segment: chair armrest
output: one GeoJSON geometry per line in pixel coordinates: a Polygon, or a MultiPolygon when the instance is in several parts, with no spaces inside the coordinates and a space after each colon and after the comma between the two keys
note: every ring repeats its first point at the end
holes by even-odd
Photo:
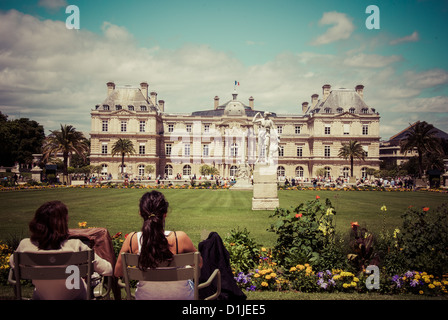
{"type": "Polygon", "coordinates": [[[221,274],[219,269],[215,269],[214,271],[208,279],[207,281],[198,285],[198,289],[201,289],[207,287],[213,282],[214,278],[217,278],[217,292],[212,295],[204,299],[206,300],[210,300],[217,299],[219,296],[221,292],[221,274]]]}
{"type": "Polygon", "coordinates": [[[14,273],[12,268],[11,267],[9,271],[8,280],[9,284],[14,285],[16,285],[16,280],[14,278],[14,273]]]}

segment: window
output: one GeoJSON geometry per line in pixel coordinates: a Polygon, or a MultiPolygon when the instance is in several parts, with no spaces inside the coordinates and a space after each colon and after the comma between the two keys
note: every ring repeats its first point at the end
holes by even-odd
{"type": "Polygon", "coordinates": [[[122,172],[125,173],[127,172],[126,167],[126,165],[123,166],[123,172],[122,169],[122,165],[121,164],[118,166],[120,175],[122,172]]]}
{"type": "Polygon", "coordinates": [[[362,147],[364,151],[364,157],[367,158],[368,156],[368,146],[362,146],[362,147]]]}
{"type": "Polygon", "coordinates": [[[183,168],[183,175],[186,176],[191,175],[191,166],[189,165],[185,165],[183,168]]]}
{"type": "Polygon", "coordinates": [[[145,144],[143,143],[139,145],[139,154],[141,155],[145,154],[145,144]]]}
{"type": "Polygon", "coordinates": [[[238,145],[235,143],[234,142],[231,146],[230,151],[231,157],[237,157],[238,155],[238,145]]]}
{"type": "Polygon", "coordinates": [[[279,157],[283,157],[284,155],[284,146],[280,146],[278,147],[279,157]]]}
{"type": "Polygon", "coordinates": [[[147,107],[143,105],[141,106],[140,107],[140,111],[147,111],[147,107]]]}
{"type": "Polygon", "coordinates": [[[122,106],[120,105],[116,105],[115,108],[115,110],[121,110],[122,108],[122,106]]]}
{"type": "Polygon", "coordinates": [[[122,120],[121,123],[121,132],[126,132],[127,130],[127,122],[126,120],[122,120]]]}
{"type": "Polygon", "coordinates": [[[204,132],[206,133],[210,132],[210,124],[204,124],[204,132]]]}
{"type": "Polygon", "coordinates": [[[144,121],[140,121],[139,124],[139,131],[141,132],[145,132],[146,122],[144,121]]]}
{"type": "Polygon", "coordinates": [[[303,147],[299,146],[301,147],[297,147],[297,157],[302,157],[303,155],[303,147]]]}
{"type": "Polygon", "coordinates": [[[329,114],[330,112],[331,114],[331,108],[326,108],[324,109],[325,113],[329,114]]]}
{"type": "Polygon", "coordinates": [[[285,168],[283,166],[279,166],[277,169],[277,176],[280,177],[284,177],[285,175],[285,168]]]}
{"type": "Polygon", "coordinates": [[[144,176],[145,172],[145,166],[142,164],[141,163],[138,167],[138,175],[140,176],[144,176]]]}
{"type": "Polygon", "coordinates": [[[367,173],[367,168],[365,167],[364,166],[361,170],[361,176],[363,179],[367,179],[368,174],[367,173]]]}
{"type": "Polygon", "coordinates": [[[209,146],[208,144],[204,144],[203,147],[203,156],[205,157],[209,156],[209,146]]]}
{"type": "Polygon", "coordinates": [[[101,151],[102,149],[101,153],[103,154],[107,154],[108,152],[107,143],[102,143],[102,147],[101,151]]]}
{"type": "Polygon", "coordinates": [[[325,171],[325,178],[330,178],[331,176],[331,168],[329,167],[324,167],[325,171]]]}
{"type": "Polygon", "coordinates": [[[230,167],[230,176],[231,176],[235,177],[237,174],[238,167],[234,165],[230,167]]]}
{"type": "Polygon", "coordinates": [[[103,110],[108,111],[110,110],[109,105],[103,105],[103,110]]]}
{"type": "Polygon", "coordinates": [[[174,124],[168,124],[168,132],[173,132],[174,130],[174,124]]]}
{"type": "Polygon", "coordinates": [[[355,112],[355,108],[350,108],[349,111],[350,113],[354,114],[355,112]]]}
{"type": "Polygon", "coordinates": [[[128,110],[130,111],[134,111],[134,106],[132,105],[128,105],[128,110]]]}
{"type": "Polygon", "coordinates": [[[102,164],[102,168],[101,173],[102,176],[107,176],[108,171],[108,167],[107,164],[102,164]]]}
{"type": "Polygon", "coordinates": [[[189,132],[189,134],[192,130],[192,125],[191,124],[187,124],[186,127],[186,132],[189,132]]]}
{"type": "Polygon", "coordinates": [[[303,167],[299,166],[297,168],[296,166],[295,173],[296,177],[302,177],[303,179],[304,175],[304,171],[303,167]]]}
{"type": "Polygon", "coordinates": [[[169,176],[173,175],[173,169],[172,165],[168,164],[165,167],[165,171],[164,169],[165,175],[169,176]]]}
{"type": "Polygon", "coordinates": [[[364,135],[368,135],[368,125],[363,125],[362,128],[362,134],[364,135]]]}
{"type": "Polygon", "coordinates": [[[107,132],[108,130],[108,120],[103,120],[102,123],[102,130],[103,132],[107,132]]]}
{"type": "Polygon", "coordinates": [[[277,132],[279,135],[283,133],[283,126],[279,125],[278,127],[277,125],[277,132]]]}
{"type": "Polygon", "coordinates": [[[324,156],[326,157],[330,157],[330,146],[324,146],[324,156]]]}
{"type": "Polygon", "coordinates": [[[326,124],[324,130],[324,134],[328,135],[331,134],[331,126],[328,124],[326,124]]]}
{"type": "Polygon", "coordinates": [[[362,114],[368,114],[368,109],[367,108],[363,108],[361,111],[362,114]]]}
{"type": "Polygon", "coordinates": [[[337,113],[343,113],[343,108],[339,107],[337,109],[337,113]]]}
{"type": "Polygon", "coordinates": [[[344,178],[348,178],[350,173],[350,169],[348,167],[344,167],[342,171],[342,174],[344,178]]]}
{"type": "Polygon", "coordinates": [[[184,146],[184,156],[190,156],[190,147],[191,149],[190,143],[185,143],[184,146]]]}
{"type": "Polygon", "coordinates": [[[301,126],[300,125],[296,125],[295,128],[295,134],[301,134],[301,126]]]}
{"type": "Polygon", "coordinates": [[[171,155],[172,148],[172,144],[166,144],[165,147],[165,154],[167,155],[171,155]]]}
{"type": "Polygon", "coordinates": [[[345,135],[349,135],[350,129],[350,124],[343,124],[343,134],[345,135]]]}

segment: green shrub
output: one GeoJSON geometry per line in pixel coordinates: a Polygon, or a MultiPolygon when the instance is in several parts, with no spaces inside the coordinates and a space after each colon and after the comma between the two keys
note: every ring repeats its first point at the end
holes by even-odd
{"type": "Polygon", "coordinates": [[[223,241],[229,253],[230,257],[231,267],[235,274],[241,272],[245,273],[254,268],[257,264],[260,256],[260,252],[257,244],[250,235],[250,232],[245,228],[241,230],[238,228],[230,230],[230,234],[224,237],[223,241]]]}

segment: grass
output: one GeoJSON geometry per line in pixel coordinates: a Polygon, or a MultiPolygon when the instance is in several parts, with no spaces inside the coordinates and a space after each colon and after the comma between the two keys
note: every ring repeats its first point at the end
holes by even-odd
{"type": "MultiPolygon", "coordinates": [[[[69,206],[69,228],[78,228],[78,222],[86,221],[88,227],[106,227],[112,235],[118,232],[127,233],[141,229],[141,219],[138,214],[138,202],[145,190],[137,189],[93,189],[69,188],[2,192],[0,195],[0,240],[7,240],[13,238],[22,238],[28,236],[28,224],[37,208],[45,201],[60,200],[69,206]]],[[[202,230],[215,231],[223,237],[232,229],[238,227],[247,229],[258,243],[265,246],[273,246],[276,239],[275,234],[266,231],[273,222],[268,211],[251,211],[251,191],[212,190],[178,190],[166,189],[162,191],[171,205],[166,222],[166,229],[186,231],[195,243],[199,244],[202,230]]],[[[315,199],[316,195],[320,196],[322,201],[330,199],[336,210],[336,228],[339,233],[349,232],[351,221],[357,221],[374,232],[380,232],[383,226],[383,218],[380,206],[387,205],[386,220],[386,227],[389,231],[401,226],[401,216],[409,206],[434,208],[448,202],[448,194],[424,192],[336,191],[303,191],[279,190],[280,207],[292,208],[305,201],[315,199]]]]}

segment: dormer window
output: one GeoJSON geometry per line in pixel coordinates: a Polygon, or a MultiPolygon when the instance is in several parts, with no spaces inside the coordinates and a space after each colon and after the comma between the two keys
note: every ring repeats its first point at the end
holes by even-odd
{"type": "Polygon", "coordinates": [[[122,106],[120,105],[116,105],[115,109],[117,110],[121,110],[122,108],[122,106]]]}
{"type": "Polygon", "coordinates": [[[128,108],[129,111],[134,111],[134,106],[133,105],[129,105],[128,108]]]}
{"type": "Polygon", "coordinates": [[[147,111],[147,107],[143,105],[141,106],[140,107],[140,111],[147,111]]]}
{"type": "Polygon", "coordinates": [[[109,105],[103,105],[103,110],[109,111],[110,110],[109,105]]]}
{"type": "Polygon", "coordinates": [[[343,108],[339,107],[337,109],[337,113],[343,113],[343,108]]]}
{"type": "Polygon", "coordinates": [[[367,108],[363,108],[361,111],[362,114],[367,114],[368,113],[368,109],[367,108]]]}
{"type": "Polygon", "coordinates": [[[325,109],[325,113],[328,113],[326,114],[331,113],[331,108],[325,108],[324,111],[325,109]]]}
{"type": "Polygon", "coordinates": [[[349,111],[350,113],[354,114],[355,112],[355,108],[350,108],[349,111]]]}

